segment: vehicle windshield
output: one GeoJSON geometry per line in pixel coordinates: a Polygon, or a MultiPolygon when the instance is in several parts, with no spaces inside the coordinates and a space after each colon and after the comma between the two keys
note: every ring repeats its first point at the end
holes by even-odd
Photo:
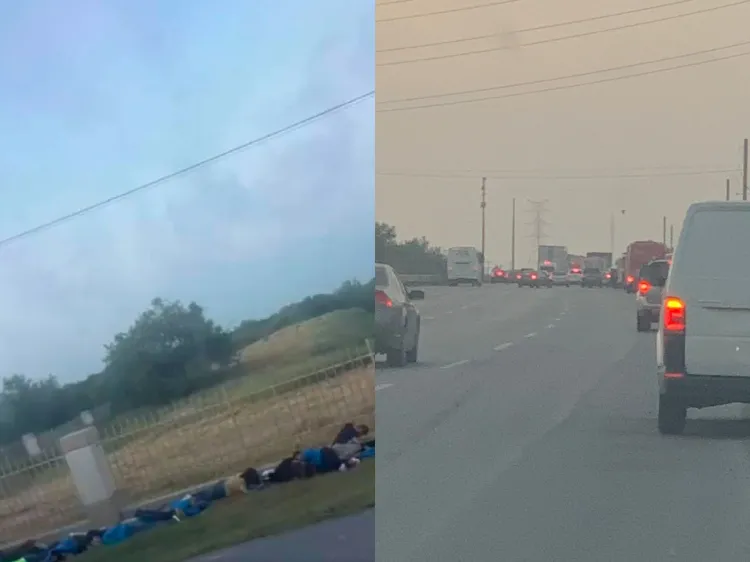
{"type": "Polygon", "coordinates": [[[659,261],[657,262],[653,262],[642,267],[639,273],[639,278],[654,284],[667,279],[670,267],[668,261],[659,261]]]}

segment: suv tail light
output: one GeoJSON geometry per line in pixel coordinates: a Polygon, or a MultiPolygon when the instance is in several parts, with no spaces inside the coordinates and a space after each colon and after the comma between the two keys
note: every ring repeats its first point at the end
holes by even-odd
{"type": "Polygon", "coordinates": [[[533,273],[529,275],[532,280],[537,278],[537,275],[533,273]]]}
{"type": "Polygon", "coordinates": [[[516,278],[520,280],[522,277],[522,275],[521,274],[517,274],[516,277],[516,278]]]}
{"type": "Polygon", "coordinates": [[[651,287],[651,284],[647,281],[641,281],[638,286],[638,288],[639,294],[643,295],[649,291],[651,287]]]}
{"type": "Polygon", "coordinates": [[[634,277],[630,275],[628,277],[627,275],[626,282],[629,283],[633,283],[634,281],[634,277]]]}
{"type": "Polygon", "coordinates": [[[390,308],[393,306],[393,302],[384,291],[380,290],[375,290],[375,302],[390,308]]]}
{"type": "Polygon", "coordinates": [[[678,333],[684,332],[686,327],[686,307],[684,302],[677,297],[670,296],[665,298],[663,305],[663,320],[665,332],[678,333]]]}

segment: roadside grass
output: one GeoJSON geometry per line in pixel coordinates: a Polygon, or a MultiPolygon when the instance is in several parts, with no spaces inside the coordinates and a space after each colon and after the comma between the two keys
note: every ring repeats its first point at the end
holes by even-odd
{"type": "Polygon", "coordinates": [[[319,476],[307,481],[297,481],[219,502],[197,517],[145,532],[120,545],[96,547],[75,559],[85,562],[183,562],[189,558],[259,538],[278,534],[331,518],[358,513],[375,505],[375,461],[367,460],[354,470],[346,473],[336,473],[319,476]]]}

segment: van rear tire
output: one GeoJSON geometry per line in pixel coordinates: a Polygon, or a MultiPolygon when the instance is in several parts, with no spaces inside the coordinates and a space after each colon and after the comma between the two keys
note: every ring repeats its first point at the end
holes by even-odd
{"type": "Polygon", "coordinates": [[[668,435],[678,435],[683,433],[686,425],[686,420],[687,408],[679,402],[665,394],[660,394],[658,406],[658,429],[661,434],[668,435]]]}

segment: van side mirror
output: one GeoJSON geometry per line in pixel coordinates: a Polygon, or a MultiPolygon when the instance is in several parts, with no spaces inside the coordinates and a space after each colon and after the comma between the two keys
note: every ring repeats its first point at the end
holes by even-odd
{"type": "Polygon", "coordinates": [[[408,292],[408,296],[410,300],[422,300],[425,298],[425,294],[423,290],[413,290],[408,292]]]}

